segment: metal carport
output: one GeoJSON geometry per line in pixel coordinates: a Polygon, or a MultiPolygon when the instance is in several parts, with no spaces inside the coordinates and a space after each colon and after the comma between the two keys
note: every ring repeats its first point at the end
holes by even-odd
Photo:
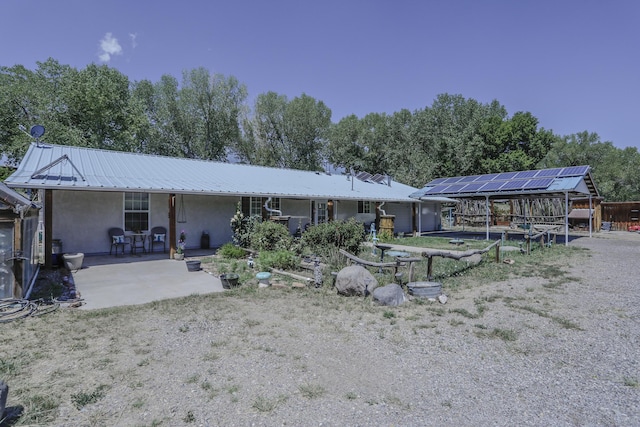
{"type": "MultiPolygon", "coordinates": [[[[503,199],[541,198],[564,198],[565,204],[565,216],[564,220],[565,234],[565,244],[568,245],[568,214],[570,198],[589,198],[589,210],[593,209],[592,204],[592,197],[600,197],[591,175],[591,167],[587,165],[534,170],[439,178],[433,180],[428,183],[420,190],[409,196],[421,200],[427,200],[434,197],[444,197],[454,199],[484,199],[486,203],[486,235],[489,240],[489,200],[498,198],[503,199]]],[[[589,232],[591,238],[592,220],[589,215],[589,232]]]]}

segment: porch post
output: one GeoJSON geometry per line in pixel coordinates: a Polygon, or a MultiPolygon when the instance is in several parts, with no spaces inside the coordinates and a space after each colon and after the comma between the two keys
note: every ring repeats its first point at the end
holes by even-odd
{"type": "Polygon", "coordinates": [[[46,189],[45,192],[44,215],[44,242],[45,264],[45,268],[52,268],[52,201],[52,189],[46,189]]]}
{"type": "Polygon", "coordinates": [[[591,217],[593,216],[591,212],[591,193],[589,193],[589,237],[593,237],[591,234],[591,228],[593,225],[593,221],[591,217]]]}
{"type": "Polygon", "coordinates": [[[565,246],[568,246],[568,234],[569,236],[568,230],[569,226],[568,219],[568,207],[569,205],[568,192],[565,192],[565,246]]]}
{"type": "Polygon", "coordinates": [[[168,204],[169,210],[169,233],[170,255],[171,260],[175,254],[176,248],[176,212],[175,208],[176,194],[169,194],[168,204]]]}
{"type": "Polygon", "coordinates": [[[486,200],[486,240],[489,240],[490,238],[489,227],[489,220],[490,222],[489,215],[489,195],[485,196],[486,200]]]}

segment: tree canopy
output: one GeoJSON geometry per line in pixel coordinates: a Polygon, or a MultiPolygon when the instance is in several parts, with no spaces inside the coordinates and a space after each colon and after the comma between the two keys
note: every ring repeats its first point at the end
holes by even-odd
{"type": "Polygon", "coordinates": [[[157,83],[146,80],[132,82],[119,71],[106,65],[91,64],[80,70],[50,58],[31,71],[21,65],[0,68],[0,147],[9,164],[18,164],[32,139],[24,130],[37,123],[48,129],[44,139],[51,143],[212,160],[227,161],[233,157],[247,163],[276,167],[318,170],[329,164],[349,170],[386,174],[403,183],[420,187],[433,178],[539,168],[590,164],[600,193],[609,201],[640,200],[640,155],[636,148],[617,149],[611,142],[602,142],[596,133],[582,132],[561,137],[541,127],[531,112],[517,112],[512,115],[496,100],[486,104],[459,95],[439,94],[430,105],[412,112],[406,109],[390,114],[372,112],[361,118],[351,114],[332,124],[330,109],[323,102],[305,94],[292,98],[270,91],[256,96],[253,108],[247,106],[247,87],[232,76],[210,73],[205,67],[184,71],[180,82],[175,76],[163,75],[157,83]]]}

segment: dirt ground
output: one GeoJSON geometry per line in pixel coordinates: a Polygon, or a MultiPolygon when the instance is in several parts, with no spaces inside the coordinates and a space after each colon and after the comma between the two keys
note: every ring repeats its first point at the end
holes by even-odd
{"type": "Polygon", "coordinates": [[[218,294],[163,301],[138,306],[88,311],[60,310],[50,315],[0,325],[0,376],[10,384],[9,407],[24,407],[23,414],[14,425],[96,426],[171,426],[322,425],[326,426],[423,425],[587,425],[640,426],[640,296],[638,290],[640,238],[636,233],[609,234],[573,240],[570,251],[552,249],[539,267],[513,271],[524,264],[520,254],[514,255],[515,265],[492,264],[484,274],[502,278],[488,281],[477,277],[442,281],[449,299],[446,305],[416,299],[398,307],[380,307],[368,299],[340,297],[330,288],[282,289],[241,288],[218,294]]]}

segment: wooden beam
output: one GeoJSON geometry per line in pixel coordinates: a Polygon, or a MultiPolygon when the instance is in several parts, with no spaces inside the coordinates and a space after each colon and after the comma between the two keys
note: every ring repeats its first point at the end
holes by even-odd
{"type": "Polygon", "coordinates": [[[428,258],[436,256],[458,260],[462,258],[468,257],[477,254],[482,254],[487,252],[495,246],[500,244],[500,240],[498,240],[483,249],[475,250],[471,249],[464,251],[446,250],[425,248],[421,255],[428,258]]]}
{"type": "Polygon", "coordinates": [[[52,210],[53,198],[52,189],[45,189],[44,216],[44,243],[45,265],[46,268],[52,268],[52,221],[53,215],[52,210]]]}
{"type": "Polygon", "coordinates": [[[170,251],[169,253],[171,260],[176,252],[176,243],[177,239],[176,230],[176,194],[169,194],[168,204],[169,212],[169,239],[170,251]]]}

